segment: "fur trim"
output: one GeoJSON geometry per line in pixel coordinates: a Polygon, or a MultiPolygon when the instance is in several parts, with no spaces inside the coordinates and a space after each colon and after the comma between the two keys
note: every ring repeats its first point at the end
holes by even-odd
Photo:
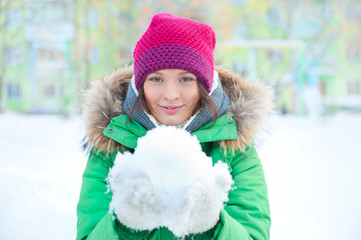
{"type": "Polygon", "coordinates": [[[234,73],[217,66],[215,71],[218,71],[222,84],[224,90],[230,98],[233,106],[229,109],[228,114],[230,116],[236,121],[238,133],[238,140],[228,140],[220,142],[222,148],[229,149],[239,149],[243,152],[246,147],[254,141],[256,134],[260,132],[269,115],[273,112],[274,106],[273,100],[274,94],[272,89],[263,84],[249,81],[234,73]]]}
{"type": "Polygon", "coordinates": [[[110,153],[115,151],[125,149],[122,145],[111,139],[103,135],[103,131],[109,124],[111,119],[123,113],[122,110],[122,103],[125,98],[130,80],[133,75],[133,67],[128,67],[128,68],[116,70],[110,75],[104,78],[100,81],[94,81],[89,89],[85,93],[83,97],[83,116],[86,126],[86,137],[84,141],[84,148],[93,148],[110,153]]]}
{"type": "MultiPolygon", "coordinates": [[[[251,144],[254,140],[256,134],[260,132],[268,116],[273,110],[273,90],[262,84],[249,81],[232,72],[216,66],[215,69],[218,73],[224,90],[228,95],[232,101],[232,105],[227,114],[237,122],[238,140],[227,140],[218,142],[223,149],[233,151],[237,149],[244,151],[247,145],[251,144]]],[[[120,69],[99,81],[93,82],[90,88],[84,93],[83,114],[86,126],[86,132],[87,136],[84,145],[93,148],[110,153],[115,151],[124,149],[124,146],[113,140],[103,135],[103,131],[108,125],[113,117],[123,114],[122,109],[122,104],[125,98],[130,80],[133,75],[133,66],[124,69],[120,69]]]]}

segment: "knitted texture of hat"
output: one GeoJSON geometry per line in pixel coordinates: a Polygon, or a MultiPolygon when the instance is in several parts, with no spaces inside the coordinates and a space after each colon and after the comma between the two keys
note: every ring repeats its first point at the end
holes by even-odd
{"type": "Polygon", "coordinates": [[[151,73],[164,69],[182,69],[194,74],[203,85],[208,92],[210,92],[213,79],[214,63],[213,53],[216,42],[215,34],[213,30],[209,25],[190,19],[181,17],[177,17],[167,13],[161,13],[154,16],[147,30],[137,43],[133,53],[134,63],[135,84],[138,91],[146,78],[151,73]]]}

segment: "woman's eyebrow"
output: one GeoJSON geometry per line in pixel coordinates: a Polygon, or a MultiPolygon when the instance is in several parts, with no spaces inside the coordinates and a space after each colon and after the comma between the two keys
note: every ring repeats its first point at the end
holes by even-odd
{"type": "Polygon", "coordinates": [[[178,75],[192,74],[192,73],[185,71],[181,71],[183,72],[179,72],[178,75]]]}

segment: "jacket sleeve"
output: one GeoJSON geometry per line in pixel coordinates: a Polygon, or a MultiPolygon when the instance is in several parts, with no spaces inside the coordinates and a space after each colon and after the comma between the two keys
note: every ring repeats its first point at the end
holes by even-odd
{"type": "Polygon", "coordinates": [[[113,213],[109,212],[109,204],[111,200],[111,193],[108,188],[106,180],[110,169],[113,166],[116,153],[107,155],[102,152],[95,151],[90,154],[85,170],[83,174],[82,183],[79,200],[77,207],[77,233],[76,240],[81,240],[85,239],[90,240],[108,239],[106,240],[133,239],[148,239],[150,232],[146,231],[134,231],[125,227],[119,223],[113,213]]]}
{"type": "Polygon", "coordinates": [[[221,220],[218,225],[215,233],[217,239],[244,240],[252,239],[255,240],[269,240],[269,235],[271,222],[267,187],[262,166],[256,150],[252,145],[246,149],[245,153],[237,153],[229,161],[231,174],[235,183],[235,188],[229,192],[229,200],[221,214],[221,220]]]}
{"type": "Polygon", "coordinates": [[[111,196],[107,188],[106,178],[110,167],[112,166],[115,155],[108,155],[106,158],[103,152],[93,151],[90,155],[82,179],[82,185],[79,200],[77,207],[77,240],[84,239],[116,239],[116,235],[114,229],[114,222],[112,218],[112,214],[109,213],[109,203],[111,199],[111,196]]]}

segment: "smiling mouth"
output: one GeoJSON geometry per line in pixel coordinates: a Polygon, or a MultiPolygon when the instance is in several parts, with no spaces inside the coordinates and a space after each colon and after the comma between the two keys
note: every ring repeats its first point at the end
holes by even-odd
{"type": "Polygon", "coordinates": [[[162,110],[166,112],[168,114],[172,115],[177,113],[183,106],[160,106],[162,110]]]}

